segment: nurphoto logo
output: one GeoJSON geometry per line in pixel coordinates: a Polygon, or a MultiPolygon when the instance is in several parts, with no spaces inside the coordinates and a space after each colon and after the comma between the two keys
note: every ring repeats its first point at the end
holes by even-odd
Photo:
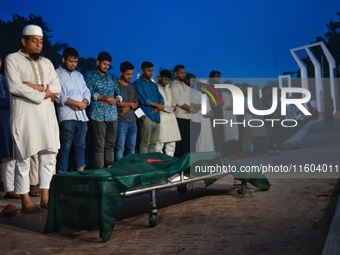
{"type": "MultiPolygon", "coordinates": [[[[250,113],[254,115],[261,116],[268,116],[272,114],[277,110],[278,104],[278,88],[273,86],[272,91],[272,104],[270,109],[263,110],[259,109],[255,109],[253,102],[253,88],[248,86],[247,91],[247,96],[244,95],[241,89],[234,85],[230,84],[215,84],[214,87],[221,89],[227,89],[231,92],[233,99],[233,115],[245,115],[245,100],[247,103],[247,107],[250,113]]],[[[293,88],[290,87],[286,88],[281,88],[281,96],[280,100],[281,104],[280,111],[281,116],[286,116],[286,105],[294,105],[305,115],[312,115],[308,110],[303,104],[309,102],[311,98],[311,94],[310,91],[304,88],[299,88],[295,87],[293,88]],[[288,98],[287,95],[293,93],[299,93],[305,96],[301,98],[288,98]]],[[[236,125],[240,125],[252,127],[262,127],[266,122],[270,122],[273,127],[275,122],[280,122],[283,127],[294,127],[299,123],[294,119],[285,119],[269,118],[267,119],[251,119],[247,121],[243,120],[242,122],[236,122],[232,120],[222,119],[213,119],[213,128],[217,125],[225,125],[229,123],[231,126],[236,125]]],[[[202,106],[202,113],[203,115],[207,114],[208,99],[206,94],[201,94],[202,106]]]]}

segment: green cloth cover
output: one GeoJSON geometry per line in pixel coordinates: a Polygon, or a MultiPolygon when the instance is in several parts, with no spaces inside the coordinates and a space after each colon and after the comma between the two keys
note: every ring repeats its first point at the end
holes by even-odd
{"type": "MultiPolygon", "coordinates": [[[[231,161],[224,157],[218,152],[199,152],[195,153],[189,153],[179,158],[172,157],[159,153],[154,153],[127,155],[107,169],[99,169],[87,170],[80,172],[72,172],[54,175],[50,184],[49,207],[47,219],[44,233],[55,231],[60,228],[65,227],[86,230],[100,229],[100,237],[104,240],[109,240],[113,231],[117,216],[124,200],[124,195],[120,195],[133,187],[140,186],[144,186],[157,183],[183,171],[186,175],[191,177],[190,168],[196,165],[211,165],[220,164],[236,166],[238,170],[241,165],[231,161]]],[[[267,191],[270,185],[268,181],[262,173],[241,173],[232,173],[235,178],[245,182],[249,182],[255,186],[267,191]]],[[[209,174],[207,172],[206,187],[218,179],[216,178],[208,178],[209,174]]]]}

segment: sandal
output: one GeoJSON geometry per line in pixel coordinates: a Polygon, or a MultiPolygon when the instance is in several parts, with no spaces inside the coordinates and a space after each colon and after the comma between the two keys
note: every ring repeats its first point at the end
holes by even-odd
{"type": "Polygon", "coordinates": [[[31,207],[26,207],[22,206],[21,211],[22,213],[26,213],[29,214],[43,212],[44,210],[38,206],[36,205],[35,205],[31,207]]]}
{"type": "Polygon", "coordinates": [[[19,199],[21,198],[19,194],[18,194],[13,191],[9,192],[7,192],[4,196],[5,199],[19,199]]]}
{"type": "Polygon", "coordinates": [[[30,190],[29,195],[32,197],[39,197],[41,196],[41,192],[37,185],[30,185],[30,190]]]}
{"type": "Polygon", "coordinates": [[[16,209],[15,205],[11,204],[9,204],[1,211],[3,212],[1,212],[4,217],[8,217],[15,216],[17,213],[17,207],[16,209]]]}

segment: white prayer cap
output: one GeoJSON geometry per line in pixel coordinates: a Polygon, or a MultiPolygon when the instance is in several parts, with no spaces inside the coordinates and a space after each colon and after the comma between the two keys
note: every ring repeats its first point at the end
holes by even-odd
{"type": "Polygon", "coordinates": [[[208,80],[204,79],[200,79],[199,78],[198,83],[207,84],[208,84],[208,80]]]}
{"type": "Polygon", "coordinates": [[[32,35],[43,36],[43,34],[42,30],[39,26],[35,25],[28,25],[23,29],[22,34],[24,36],[28,36],[32,35]]]}

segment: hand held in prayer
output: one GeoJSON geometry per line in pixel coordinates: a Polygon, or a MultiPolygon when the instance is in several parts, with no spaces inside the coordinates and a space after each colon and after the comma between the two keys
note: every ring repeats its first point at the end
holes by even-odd
{"type": "Polygon", "coordinates": [[[110,98],[107,98],[106,102],[107,100],[107,104],[108,103],[112,105],[113,105],[117,103],[117,99],[109,97],[110,98]]]}
{"type": "Polygon", "coordinates": [[[157,109],[160,111],[164,110],[164,108],[165,108],[163,104],[158,104],[157,109]]]}
{"type": "Polygon", "coordinates": [[[81,102],[79,102],[79,104],[77,108],[79,109],[77,110],[85,110],[87,107],[87,103],[83,101],[81,102]]]}
{"type": "Polygon", "coordinates": [[[160,109],[156,108],[152,111],[152,114],[154,114],[158,112],[160,111],[158,110],[160,109]]]}
{"type": "Polygon", "coordinates": [[[71,109],[75,111],[79,111],[79,108],[75,106],[70,106],[71,109]]]}
{"type": "Polygon", "coordinates": [[[126,106],[127,107],[123,107],[121,113],[121,115],[123,115],[130,110],[130,107],[126,106]]]}

